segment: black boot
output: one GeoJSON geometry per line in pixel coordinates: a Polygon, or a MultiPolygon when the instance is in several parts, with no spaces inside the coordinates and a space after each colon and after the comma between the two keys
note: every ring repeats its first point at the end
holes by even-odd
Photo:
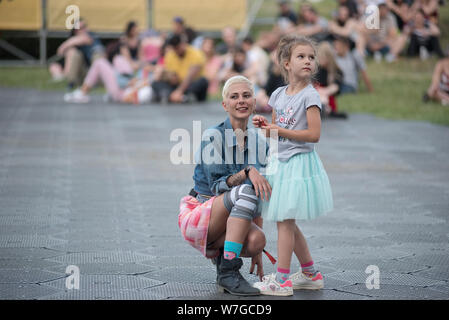
{"type": "Polygon", "coordinates": [[[240,258],[235,258],[231,260],[225,259],[222,257],[218,259],[220,263],[217,263],[217,280],[219,291],[223,292],[227,292],[234,295],[245,296],[251,296],[260,295],[260,291],[249,284],[243,277],[240,273],[239,270],[243,264],[242,259],[240,258]]]}
{"type": "Polygon", "coordinates": [[[218,282],[219,266],[223,258],[223,248],[220,248],[219,251],[219,255],[216,257],[211,259],[212,265],[213,263],[216,267],[216,270],[217,274],[216,278],[217,284],[218,282]]]}

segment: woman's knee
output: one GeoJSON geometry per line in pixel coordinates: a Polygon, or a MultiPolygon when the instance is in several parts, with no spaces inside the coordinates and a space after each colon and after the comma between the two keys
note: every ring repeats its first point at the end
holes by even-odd
{"type": "Polygon", "coordinates": [[[251,185],[247,184],[242,184],[225,193],[223,201],[224,205],[229,212],[231,217],[236,217],[248,220],[251,220],[255,218],[257,214],[258,199],[254,189],[251,185]]]}

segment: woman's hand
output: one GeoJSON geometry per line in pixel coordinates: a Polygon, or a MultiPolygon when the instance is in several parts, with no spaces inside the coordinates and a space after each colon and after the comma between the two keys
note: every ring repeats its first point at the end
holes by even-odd
{"type": "Polygon", "coordinates": [[[264,125],[268,125],[268,120],[264,117],[260,115],[256,115],[252,118],[252,122],[255,128],[261,128],[263,124],[264,125]]]}
{"type": "Polygon", "coordinates": [[[262,253],[252,257],[250,271],[251,275],[254,271],[255,266],[257,266],[256,273],[256,275],[258,275],[260,280],[262,281],[262,277],[264,276],[262,258],[262,253]]]}
{"type": "Polygon", "coordinates": [[[267,202],[271,196],[271,194],[272,190],[270,185],[266,179],[253,167],[251,167],[250,171],[249,169],[248,177],[252,183],[257,197],[260,197],[263,201],[264,197],[267,202]]]}

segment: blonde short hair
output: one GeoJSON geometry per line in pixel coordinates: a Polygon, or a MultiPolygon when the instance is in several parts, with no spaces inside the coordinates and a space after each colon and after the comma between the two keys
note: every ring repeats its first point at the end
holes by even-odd
{"type": "Polygon", "coordinates": [[[229,89],[231,85],[238,83],[243,83],[247,84],[253,96],[254,96],[255,92],[253,83],[247,78],[241,75],[237,75],[230,78],[226,81],[223,88],[222,93],[223,100],[225,100],[229,92],[229,89]]]}

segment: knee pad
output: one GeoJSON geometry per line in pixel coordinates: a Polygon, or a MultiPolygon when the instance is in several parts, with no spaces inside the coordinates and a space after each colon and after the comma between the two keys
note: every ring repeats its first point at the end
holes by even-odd
{"type": "Polygon", "coordinates": [[[257,205],[258,207],[258,199],[252,186],[247,184],[243,184],[235,187],[229,191],[225,193],[224,198],[224,204],[226,208],[230,213],[230,216],[250,220],[254,219],[258,214],[257,205]]]}

